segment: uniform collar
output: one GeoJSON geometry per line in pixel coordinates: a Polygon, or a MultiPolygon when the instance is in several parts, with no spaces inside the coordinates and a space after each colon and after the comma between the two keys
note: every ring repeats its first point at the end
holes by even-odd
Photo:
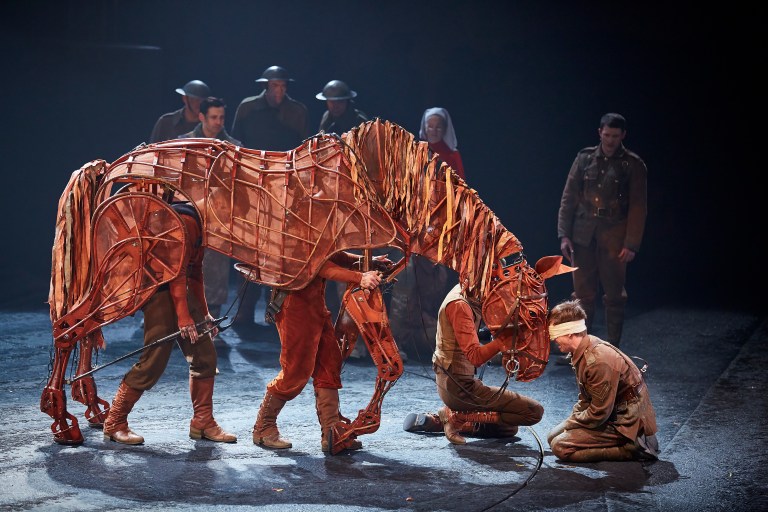
{"type": "MultiPolygon", "coordinates": [[[[626,149],[622,143],[616,151],[611,157],[606,157],[609,158],[621,158],[625,155],[626,151],[626,149]]],[[[605,157],[605,156],[602,150],[602,147],[599,143],[597,147],[597,153],[596,151],[597,156],[605,157]]]]}
{"type": "Polygon", "coordinates": [[[572,353],[571,364],[575,366],[576,362],[583,356],[586,350],[591,344],[591,340],[589,334],[582,339],[582,340],[574,352],[572,353]]]}

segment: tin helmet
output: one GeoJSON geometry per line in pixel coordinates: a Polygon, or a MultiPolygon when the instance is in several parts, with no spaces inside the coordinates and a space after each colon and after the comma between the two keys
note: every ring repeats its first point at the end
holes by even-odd
{"type": "Polygon", "coordinates": [[[257,83],[265,83],[271,80],[281,80],[287,82],[293,82],[294,80],[290,78],[288,73],[286,69],[282,67],[278,66],[271,66],[265,70],[262,74],[261,78],[256,80],[257,83]]]}
{"type": "Polygon", "coordinates": [[[185,96],[194,97],[203,99],[211,96],[211,92],[209,86],[203,82],[199,80],[193,80],[185,84],[183,88],[177,88],[176,91],[179,94],[185,96]]]}
{"type": "Polygon", "coordinates": [[[328,100],[332,101],[341,100],[348,100],[356,97],[357,93],[349,88],[345,82],[338,80],[332,80],[328,82],[320,93],[316,94],[316,98],[320,100],[328,100]]]}

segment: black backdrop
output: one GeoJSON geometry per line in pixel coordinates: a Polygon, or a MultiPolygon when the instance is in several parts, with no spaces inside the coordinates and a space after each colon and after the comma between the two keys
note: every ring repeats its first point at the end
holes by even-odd
{"type": "MultiPolygon", "coordinates": [[[[424,108],[441,105],[451,112],[470,184],[524,245],[529,260],[560,252],[555,227],[560,195],[569,166],[579,148],[596,144],[599,117],[610,110],[625,114],[629,123],[626,145],[643,157],[649,167],[649,215],[644,246],[629,271],[630,301],[643,306],[671,304],[763,308],[759,243],[764,227],[760,171],[748,158],[759,153],[756,78],[762,59],[758,58],[757,13],[747,11],[711,12],[697,4],[660,7],[626,2],[470,2],[446,1],[272,2],[146,1],[56,2],[23,0],[3,2],[2,30],[3,76],[2,197],[0,215],[5,240],[0,275],[0,308],[46,307],[56,203],[72,171],[93,159],[113,160],[147,139],[158,115],[181,107],[175,89],[193,78],[203,80],[228,103],[228,128],[240,100],[261,90],[254,81],[268,65],[284,65],[295,79],[288,94],[309,106],[312,128],[317,126],[325,105],[313,97],[331,79],[342,79],[358,92],[357,107],[370,115],[393,121],[416,133],[424,108]]],[[[570,292],[569,277],[550,282],[554,300],[570,292]]]]}

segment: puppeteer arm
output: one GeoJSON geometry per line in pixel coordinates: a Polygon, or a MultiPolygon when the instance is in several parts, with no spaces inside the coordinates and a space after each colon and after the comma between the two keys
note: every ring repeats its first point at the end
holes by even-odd
{"type": "Polygon", "coordinates": [[[470,362],[476,367],[480,367],[503,349],[501,342],[497,338],[484,345],[480,344],[475,324],[471,307],[462,300],[455,300],[446,306],[445,312],[453,328],[456,339],[459,346],[470,362]]]}
{"type": "Polygon", "coordinates": [[[209,317],[207,303],[205,298],[202,268],[203,250],[195,245],[200,236],[200,228],[196,220],[187,215],[181,215],[187,232],[186,246],[183,252],[181,264],[181,273],[168,284],[177,317],[178,326],[182,336],[195,342],[198,336],[194,321],[191,315],[187,298],[188,291],[196,297],[202,308],[204,314],[209,317]]]}

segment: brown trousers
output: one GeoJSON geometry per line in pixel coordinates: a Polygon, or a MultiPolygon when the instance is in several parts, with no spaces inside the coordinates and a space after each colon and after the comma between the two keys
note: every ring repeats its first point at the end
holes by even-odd
{"type": "Polygon", "coordinates": [[[330,313],[325,306],[324,298],[325,290],[324,283],[320,278],[316,278],[305,288],[288,294],[281,310],[276,316],[276,326],[280,335],[281,345],[280,359],[281,371],[268,385],[266,390],[282,400],[289,401],[299,395],[311,377],[315,388],[341,389],[341,378],[342,356],[330,318],[330,313]]]}
{"type": "Polygon", "coordinates": [[[492,411],[499,412],[503,423],[510,426],[529,426],[538,423],[543,415],[543,406],[535,400],[507,389],[499,393],[499,387],[486,385],[479,379],[469,376],[455,375],[445,371],[440,366],[434,365],[438,394],[447,407],[455,411],[492,411]]]}
{"type": "MultiPolygon", "coordinates": [[[[123,380],[131,388],[142,391],[150,390],[159,380],[167,366],[172,351],[177,344],[177,341],[169,341],[143,351],[139,359],[126,374],[123,380]]],[[[144,316],[144,342],[145,346],[161,338],[178,331],[177,319],[172,299],[169,290],[162,290],[154,294],[143,308],[144,316]]],[[[178,338],[178,343],[189,365],[189,370],[191,378],[207,378],[216,376],[217,354],[210,336],[206,335],[199,338],[194,345],[187,339],[178,338]]],[[[188,294],[190,312],[195,323],[203,322],[204,318],[199,302],[193,295],[188,294]]]]}
{"type": "Polygon", "coordinates": [[[591,332],[599,292],[602,287],[607,331],[606,340],[618,347],[622,334],[627,294],[625,287],[627,264],[619,261],[618,254],[623,246],[623,239],[618,239],[604,234],[598,239],[593,239],[589,247],[574,244],[574,263],[578,268],[573,274],[574,296],[579,299],[587,314],[587,330],[591,332]]]}
{"type": "Polygon", "coordinates": [[[595,429],[576,428],[565,430],[565,420],[551,430],[547,437],[551,448],[554,455],[561,459],[566,460],[575,452],[586,449],[603,448],[622,446],[630,442],[630,440],[618,432],[612,424],[606,423],[595,429]]]}

